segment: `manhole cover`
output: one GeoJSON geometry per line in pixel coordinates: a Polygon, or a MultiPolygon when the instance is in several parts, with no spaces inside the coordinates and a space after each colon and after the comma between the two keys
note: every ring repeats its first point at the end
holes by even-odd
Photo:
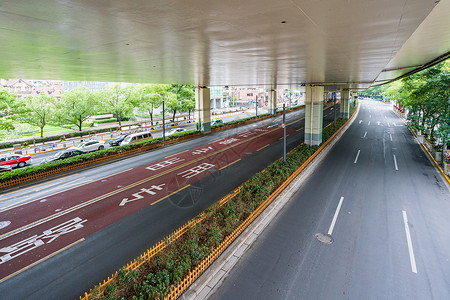
{"type": "Polygon", "coordinates": [[[325,244],[330,244],[334,241],[331,235],[322,233],[318,233],[316,234],[315,235],[316,239],[321,242],[325,244]]]}
{"type": "Polygon", "coordinates": [[[0,229],[2,229],[10,225],[12,223],[9,221],[3,221],[1,222],[0,223],[0,229]]]}

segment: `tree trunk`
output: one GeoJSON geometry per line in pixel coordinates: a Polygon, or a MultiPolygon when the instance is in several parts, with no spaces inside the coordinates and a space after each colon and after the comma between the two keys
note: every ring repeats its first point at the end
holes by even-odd
{"type": "Polygon", "coordinates": [[[172,122],[175,122],[176,109],[175,111],[174,109],[173,114],[172,122]]]}
{"type": "Polygon", "coordinates": [[[151,120],[151,126],[153,126],[153,111],[152,110],[148,110],[151,120]]]}
{"type": "Polygon", "coordinates": [[[43,128],[45,127],[40,127],[41,137],[42,139],[43,137],[43,128]]]}
{"type": "Polygon", "coordinates": [[[80,119],[79,124],[77,124],[77,126],[79,129],[80,133],[80,137],[82,137],[83,133],[82,132],[82,122],[80,119]]]}

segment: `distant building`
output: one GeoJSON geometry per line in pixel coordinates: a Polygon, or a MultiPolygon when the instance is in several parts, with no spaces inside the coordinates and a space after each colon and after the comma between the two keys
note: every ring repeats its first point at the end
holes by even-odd
{"type": "Polygon", "coordinates": [[[11,93],[17,94],[17,99],[24,98],[30,96],[34,96],[41,93],[45,93],[54,96],[58,101],[61,97],[62,91],[62,81],[40,81],[36,80],[14,79],[2,79],[0,82],[2,86],[8,88],[11,93]]]}
{"type": "Polygon", "coordinates": [[[100,90],[104,90],[108,84],[107,82],[101,82],[81,81],[64,81],[63,84],[63,91],[67,91],[75,88],[79,86],[83,86],[92,91],[100,90]]]}

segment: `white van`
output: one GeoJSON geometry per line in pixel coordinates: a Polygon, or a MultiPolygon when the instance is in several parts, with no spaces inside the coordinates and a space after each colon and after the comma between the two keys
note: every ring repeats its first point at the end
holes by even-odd
{"type": "Polygon", "coordinates": [[[128,135],[121,143],[120,145],[126,145],[128,144],[146,140],[149,140],[153,138],[151,133],[149,132],[143,132],[139,133],[136,133],[128,135]]]}

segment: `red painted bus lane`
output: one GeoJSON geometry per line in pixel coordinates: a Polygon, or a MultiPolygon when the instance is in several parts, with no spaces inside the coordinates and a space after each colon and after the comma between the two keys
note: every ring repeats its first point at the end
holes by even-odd
{"type": "Polygon", "coordinates": [[[7,227],[0,229],[0,240],[14,232],[14,230],[27,226],[36,222],[44,222],[49,218],[53,218],[65,214],[67,210],[71,211],[107,198],[116,194],[123,190],[130,189],[142,182],[146,182],[189,163],[193,163],[205,156],[214,155],[219,154],[221,159],[230,160],[231,152],[243,153],[252,151],[252,149],[246,150],[244,148],[263,142],[266,144],[271,142],[272,135],[277,135],[276,130],[269,130],[265,128],[258,128],[196,148],[186,152],[139,167],[127,172],[114,175],[85,185],[81,188],[73,188],[69,190],[22,205],[9,209],[1,211],[1,221],[9,221],[12,223],[7,227]],[[264,135],[264,139],[258,138],[264,135]]]}
{"type": "Polygon", "coordinates": [[[262,133],[254,134],[250,131],[246,133],[255,138],[239,135],[225,139],[160,160],[138,168],[136,178],[135,171],[123,173],[86,185],[79,189],[74,189],[48,198],[44,207],[45,214],[41,214],[42,202],[37,201],[3,212],[0,221],[11,220],[11,227],[2,228],[0,244],[0,278],[4,278],[25,267],[131,214],[170,195],[211,174],[211,171],[218,170],[265,146],[279,139],[281,135],[281,130],[267,130],[262,133]],[[32,220],[26,220],[30,215],[28,209],[41,216],[32,220]],[[122,188],[116,188],[125,181],[130,183],[122,188]],[[6,219],[4,213],[9,213],[6,219]],[[82,196],[84,200],[76,198],[82,196]]]}

